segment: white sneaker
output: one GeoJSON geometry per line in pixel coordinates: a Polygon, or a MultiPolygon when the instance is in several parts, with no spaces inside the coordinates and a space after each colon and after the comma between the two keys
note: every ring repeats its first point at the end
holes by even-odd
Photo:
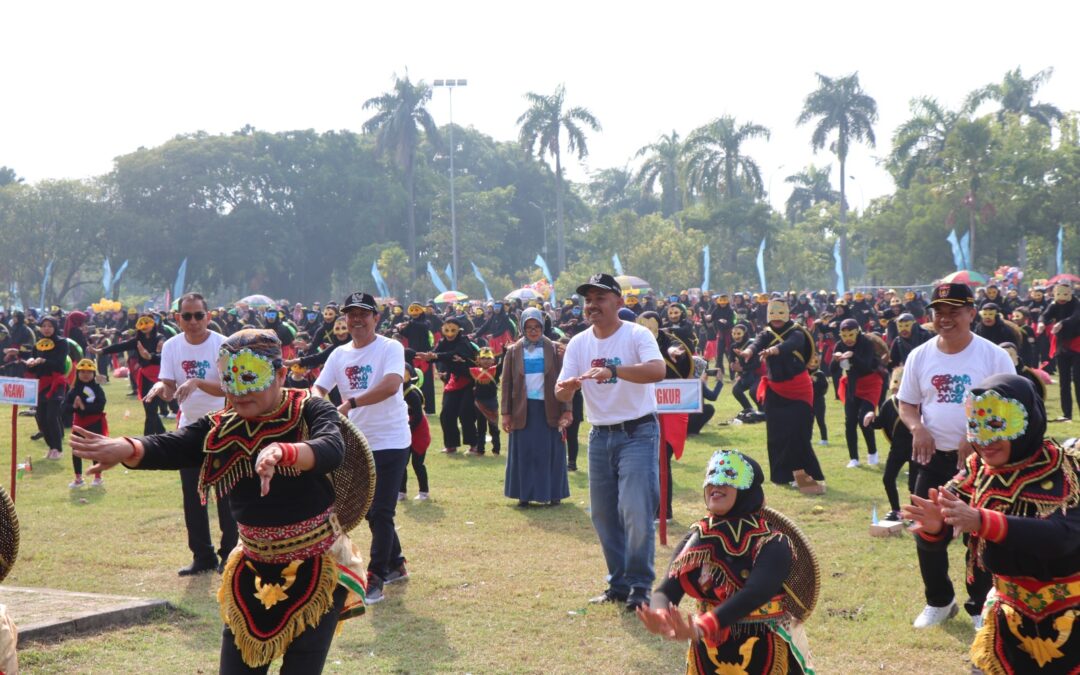
{"type": "Polygon", "coordinates": [[[818,443],[819,446],[828,446],[830,442],[826,439],[820,439],[818,443]]]}
{"type": "Polygon", "coordinates": [[[99,473],[93,480],[91,484],[92,488],[93,487],[99,488],[104,486],[104,482],[102,477],[99,473]]]}
{"type": "Polygon", "coordinates": [[[419,492],[414,498],[414,500],[419,501],[425,501],[430,499],[428,492],[419,492]]]}
{"type": "Polygon", "coordinates": [[[981,630],[983,626],[983,618],[981,614],[979,615],[972,616],[972,620],[975,631],[981,630]]]}
{"type": "Polygon", "coordinates": [[[82,478],[78,478],[70,483],[68,487],[71,489],[78,489],[84,487],[86,484],[82,478]]]}
{"type": "Polygon", "coordinates": [[[857,468],[860,464],[858,459],[851,459],[847,465],[846,464],[846,468],[857,468]]]}
{"type": "Polygon", "coordinates": [[[407,498],[407,493],[403,492],[399,492],[397,498],[399,502],[405,501],[407,498]]]}
{"type": "Polygon", "coordinates": [[[875,453],[871,454],[868,454],[868,464],[872,466],[877,466],[879,463],[878,455],[875,453]]]}
{"type": "Polygon", "coordinates": [[[947,606],[943,607],[925,606],[921,613],[915,620],[913,624],[914,628],[925,628],[938,625],[955,616],[958,612],[958,606],[954,598],[947,606]]]}

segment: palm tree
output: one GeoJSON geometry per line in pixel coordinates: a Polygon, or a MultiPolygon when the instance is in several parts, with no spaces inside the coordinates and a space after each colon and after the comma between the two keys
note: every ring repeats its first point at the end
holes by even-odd
{"type": "Polygon", "coordinates": [[[563,194],[563,175],[561,158],[562,144],[562,132],[566,132],[566,148],[580,160],[589,155],[583,125],[595,132],[601,131],[600,123],[588,109],[580,106],[564,109],[565,97],[565,86],[560,84],[552,95],[543,95],[531,92],[524,95],[530,106],[516,121],[520,127],[519,138],[521,144],[530,156],[534,151],[541,160],[545,154],[552,157],[555,164],[557,236],[557,274],[566,269],[563,194]]]}
{"type": "Polygon", "coordinates": [[[1029,117],[1048,127],[1064,118],[1059,108],[1050,104],[1034,103],[1034,97],[1038,89],[1052,76],[1053,68],[1043,69],[1030,78],[1024,78],[1019,66],[1015,69],[1006,73],[1001,83],[989,84],[972,92],[968,97],[965,107],[967,111],[972,112],[984,102],[990,100],[998,102],[1001,106],[996,114],[1000,123],[1008,113],[1029,117]]]}
{"type": "Polygon", "coordinates": [[[803,214],[815,205],[825,203],[834,204],[840,202],[840,193],[832,188],[830,176],[831,166],[820,169],[810,164],[806,169],[787,177],[784,181],[795,186],[786,202],[786,216],[793,225],[803,214]]]}
{"type": "Polygon", "coordinates": [[[769,140],[770,131],[764,126],[750,122],[738,125],[734,117],[723,116],[692,132],[687,141],[687,160],[688,182],[698,193],[715,196],[721,193],[730,200],[747,189],[753,198],[763,195],[763,185],[760,168],[753,159],[742,154],[742,144],[751,139],[762,137],[769,140]]]}
{"type": "Polygon", "coordinates": [[[641,187],[643,195],[651,194],[659,181],[661,192],[661,214],[666,218],[682,208],[682,176],[684,165],[685,144],[681,141],[678,132],[673,130],[670,135],[661,135],[656,142],[645,146],[638,150],[635,157],[648,156],[636,174],[635,180],[641,187]]]}
{"type": "Polygon", "coordinates": [[[818,89],[808,95],[798,119],[800,126],[818,117],[811,139],[811,144],[815,152],[823,148],[830,135],[835,131],[836,139],[829,147],[838,157],[840,172],[840,232],[842,269],[847,280],[846,183],[846,162],[851,141],[863,141],[873,148],[876,142],[872,125],[878,120],[876,101],[862,90],[856,72],[844,77],[832,78],[816,72],[819,83],[818,89]]]}
{"type": "Polygon", "coordinates": [[[379,153],[392,154],[396,163],[403,172],[408,201],[407,206],[408,225],[407,230],[407,240],[412,281],[416,278],[417,264],[415,206],[415,159],[421,131],[435,145],[440,144],[438,129],[426,106],[433,92],[423,81],[413,84],[406,73],[405,79],[395,77],[394,91],[367,100],[363,105],[364,109],[376,108],[376,113],[363,124],[363,133],[376,133],[376,146],[379,153]]]}
{"type": "Polygon", "coordinates": [[[907,189],[918,170],[932,167],[941,168],[943,164],[942,157],[948,137],[955,125],[960,115],[943,107],[935,98],[925,96],[910,100],[910,107],[913,117],[899,127],[893,135],[891,152],[887,162],[888,167],[898,185],[907,189]]]}
{"type": "Polygon", "coordinates": [[[634,176],[626,167],[610,167],[593,173],[586,188],[591,202],[597,210],[597,215],[601,217],[608,214],[628,209],[637,212],[642,202],[631,189],[634,185],[634,176]]]}
{"type": "Polygon", "coordinates": [[[975,268],[976,219],[986,206],[980,203],[982,180],[992,169],[994,153],[997,144],[990,124],[986,118],[971,120],[961,118],[956,124],[953,131],[949,136],[944,155],[946,172],[954,177],[955,191],[963,194],[962,202],[969,211],[969,249],[971,256],[970,264],[975,268]]]}

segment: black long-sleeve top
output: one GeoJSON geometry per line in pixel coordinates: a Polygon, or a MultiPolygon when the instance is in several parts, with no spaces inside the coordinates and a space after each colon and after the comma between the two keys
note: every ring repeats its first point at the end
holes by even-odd
{"type": "Polygon", "coordinates": [[[913,437],[907,426],[900,419],[898,398],[893,394],[881,405],[872,425],[872,428],[881,429],[890,443],[890,448],[911,450],[913,446],[913,437]]]}
{"type": "Polygon", "coordinates": [[[933,334],[918,325],[913,325],[909,338],[899,334],[893,340],[890,346],[890,363],[893,367],[897,366],[904,365],[909,354],[917,347],[933,337],[933,334]]]}
{"type": "Polygon", "coordinates": [[[101,387],[92,379],[88,384],[77,379],[66,396],[63,405],[64,409],[69,409],[86,416],[99,414],[105,411],[106,397],[101,387]],[[75,398],[80,398],[84,406],[82,410],[74,409],[75,398]]]}
{"type": "Polygon", "coordinates": [[[42,351],[35,345],[31,353],[31,358],[41,358],[45,360],[41,363],[28,367],[28,370],[36,376],[45,376],[57,373],[63,374],[66,370],[69,345],[66,339],[54,333],[51,337],[42,339],[52,340],[53,345],[52,349],[42,351]]]}
{"type": "Polygon", "coordinates": [[[829,380],[826,374],[819,368],[811,372],[810,375],[812,382],[814,399],[814,407],[815,411],[824,410],[826,403],[826,396],[829,384],[829,380]]]}
{"type": "Polygon", "coordinates": [[[409,348],[419,352],[426,352],[431,350],[433,341],[431,326],[425,316],[410,319],[401,325],[398,331],[400,335],[406,339],[409,348]]]}
{"type": "Polygon", "coordinates": [[[300,365],[307,369],[323,366],[331,353],[338,347],[347,344],[352,340],[351,336],[346,335],[344,339],[339,340],[335,335],[331,334],[331,343],[326,347],[320,350],[302,357],[299,360],[300,365]]]}
{"type": "MultiPolygon", "coordinates": [[[[324,399],[312,397],[305,401],[301,412],[308,430],[308,437],[302,441],[310,446],[315,458],[315,467],[294,477],[275,473],[266,497],[260,497],[260,480],[254,472],[257,451],[244,461],[251,461],[252,477],[241,477],[229,493],[231,509],[238,523],[256,526],[280,525],[302,521],[324,512],[334,503],[334,489],[328,474],[343,463],[345,448],[336,407],[324,399]]],[[[140,437],[145,453],[136,469],[142,470],[172,470],[200,467],[207,456],[202,449],[211,425],[210,416],[204,416],[191,425],[169,433],[140,437]]]]}
{"type": "Polygon", "coordinates": [[[768,329],[762,330],[750,345],[755,355],[759,355],[765,349],[775,345],[779,348],[779,354],[764,359],[767,376],[770,380],[778,382],[789,380],[805,370],[811,348],[808,338],[804,331],[790,321],[774,333],[784,336],[776,343],[776,335],[768,329]]]}
{"type": "MultiPolygon", "coordinates": [[[[721,627],[728,627],[750,615],[755,610],[783,591],[783,584],[790,571],[792,563],[792,555],[790,544],[784,539],[775,539],[762,545],[755,559],[749,576],[742,587],[712,611],[716,616],[721,627]]],[[[663,593],[674,605],[678,604],[686,593],[678,576],[669,576],[656,590],[663,593]]],[[[685,544],[685,540],[674,548],[679,552],[685,544]]]]}
{"type": "Polygon", "coordinates": [[[436,356],[435,361],[440,371],[459,376],[469,376],[469,368],[475,364],[475,358],[478,350],[468,339],[464,334],[460,333],[452,340],[444,338],[436,345],[434,352],[436,356]],[[455,361],[454,356],[460,356],[463,361],[455,361]]]}
{"type": "Polygon", "coordinates": [[[1039,323],[1046,324],[1056,323],[1061,325],[1057,337],[1058,350],[1061,350],[1063,346],[1067,347],[1069,342],[1080,334],[1080,300],[1074,297],[1065,303],[1051,302],[1039,316],[1039,323]]]}
{"type": "Polygon", "coordinates": [[[494,313],[481,325],[476,329],[475,336],[480,337],[487,335],[495,337],[509,331],[511,339],[516,337],[516,330],[509,317],[505,312],[494,313]]]}
{"type": "Polygon", "coordinates": [[[419,425],[424,417],[423,404],[424,406],[424,396],[420,389],[414,384],[409,384],[404,393],[404,399],[407,406],[410,431],[414,431],[419,425]]]}
{"type": "Polygon", "coordinates": [[[869,338],[860,333],[856,339],[855,344],[850,347],[841,342],[836,346],[831,367],[834,373],[841,372],[840,360],[835,358],[835,354],[850,351],[854,354],[849,360],[850,368],[847,372],[849,377],[853,381],[859,377],[880,371],[881,362],[869,338]]]}
{"type": "Polygon", "coordinates": [[[117,342],[103,349],[100,353],[105,355],[131,351],[136,355],[141,366],[160,365],[160,348],[164,341],[164,337],[155,330],[149,334],[137,331],[135,337],[128,340],[117,342]],[[149,358],[144,357],[137,349],[137,344],[141,344],[149,354],[149,358]]]}

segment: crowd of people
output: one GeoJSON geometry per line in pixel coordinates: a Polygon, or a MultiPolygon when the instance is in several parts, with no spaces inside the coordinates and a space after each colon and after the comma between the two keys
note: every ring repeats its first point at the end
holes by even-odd
{"type": "MultiPolygon", "coordinates": [[[[829,444],[825,410],[831,395],[842,406],[849,468],[879,464],[875,428],[889,445],[883,479],[891,519],[918,522],[917,555],[928,602],[913,624],[938,625],[959,611],[948,574],[946,523],[963,532],[969,545],[966,608],[979,630],[972,661],[993,673],[996,664],[1062,658],[1029,646],[1051,618],[1070,624],[1079,607],[1076,455],[1044,440],[1046,386],[1055,371],[1061,388],[1061,420],[1072,418],[1073,391],[1080,398],[1080,302],[1068,284],[973,291],[964,283],[919,290],[756,294],[623,289],[611,274],[595,274],[556,308],[542,300],[407,304],[351,293],[342,304],[213,308],[199,294],[185,294],[172,311],[15,311],[0,317],[3,375],[35,377],[40,390],[34,415],[48,458],[59,460],[72,427],[74,489],[84,487],[84,457],[97,461],[92,486],[102,486],[101,470],[122,461],[130,467],[180,470],[191,563],[181,576],[217,570],[242,581],[251,573],[284,574],[265,565],[317,559],[334,541],[347,541],[329,522],[333,499],[307,498],[301,531],[325,535],[323,545],[283,558],[256,553],[295,533],[297,524],[281,512],[267,520],[249,498],[267,491],[275,474],[318,484],[341,460],[326,416],[334,408],[363,432],[375,461],[376,486],[366,517],[373,537],[361,591],[369,605],[383,599],[384,586],[407,579],[406,559],[394,525],[396,503],[408,498],[408,466],[419,484],[416,500],[431,498],[431,480],[424,462],[432,437],[427,417],[436,415],[436,378],[442,382],[438,419],[446,452],[481,457],[506,451],[504,494],[525,509],[534,503],[555,506],[570,496],[568,472],[578,471],[578,431],[587,422],[590,513],[608,571],[608,587],[592,600],[636,610],[648,631],[694,642],[687,659],[697,673],[720,669],[716,648],[731,662],[812,671],[801,622],[782,601],[796,547],[764,510],[763,482],[798,488],[804,495],[826,493],[826,479],[813,445],[815,421],[819,446],[829,444]],[[766,424],[767,470],[734,450],[712,457],[703,489],[707,515],[678,546],[666,580],[653,593],[656,527],[672,515],[670,461],[680,458],[688,434],[700,433],[716,414],[705,402],[700,413],[657,415],[654,385],[664,379],[700,380],[704,401],[715,401],[727,384],[741,412],[719,424],[766,424]],[[101,383],[126,378],[143,405],[144,436],[110,440],[101,383]],[[1021,602],[1017,586],[1065,584],[1058,613],[1033,613],[1021,602]],[[275,419],[282,433],[269,437],[228,439],[230,418],[275,419]],[[1032,473],[1031,456],[1051,464],[1035,492],[1019,492],[1003,475],[1032,473]],[[206,494],[217,498],[221,545],[215,549],[210,533],[206,494]],[[685,593],[700,601],[700,613],[692,622],[673,609],[685,593]],[[896,482],[907,464],[912,506],[902,506],[896,482]],[[1032,532],[1057,532],[1059,544],[1031,549],[1032,532]],[[755,643],[770,644],[768,658],[755,656],[755,643]],[[178,430],[167,434],[162,420],[177,417],[178,430]]],[[[339,613],[355,608],[347,585],[327,585],[293,635],[295,663],[321,663],[336,621],[318,621],[335,606],[339,613]]],[[[245,624],[246,606],[228,621],[222,649],[222,671],[241,672],[289,651],[291,636],[256,649],[259,620],[280,620],[266,606],[267,617],[245,624]]],[[[1055,644],[1074,668],[1080,655],[1067,633],[1055,644]]],[[[349,554],[339,554],[331,563],[349,568],[349,554]]]]}

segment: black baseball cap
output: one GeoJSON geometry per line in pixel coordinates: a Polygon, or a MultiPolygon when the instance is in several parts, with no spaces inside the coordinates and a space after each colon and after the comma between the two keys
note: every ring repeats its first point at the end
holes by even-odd
{"type": "Polygon", "coordinates": [[[598,289],[611,292],[621,296],[622,292],[621,287],[612,275],[604,273],[599,273],[591,276],[588,282],[579,286],[576,290],[577,294],[584,296],[589,289],[598,289]]]}
{"type": "Polygon", "coordinates": [[[373,312],[378,312],[378,308],[375,300],[373,296],[367,293],[355,292],[346,297],[341,307],[341,311],[345,312],[351,309],[361,309],[373,312]]]}
{"type": "Polygon", "coordinates": [[[939,304],[946,304],[956,306],[973,306],[975,301],[974,295],[972,290],[966,283],[944,283],[938,285],[934,290],[931,297],[930,306],[932,307],[939,304]]]}

